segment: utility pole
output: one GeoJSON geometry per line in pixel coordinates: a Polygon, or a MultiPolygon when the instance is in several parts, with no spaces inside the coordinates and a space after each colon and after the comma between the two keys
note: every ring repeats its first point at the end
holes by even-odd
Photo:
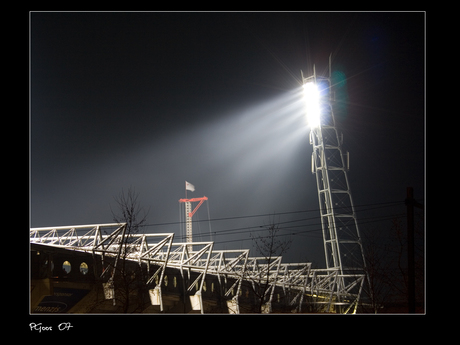
{"type": "Polygon", "coordinates": [[[423,205],[415,201],[413,197],[413,187],[407,187],[407,196],[405,202],[407,210],[407,229],[408,251],[408,313],[415,313],[415,245],[414,234],[415,230],[414,221],[414,206],[423,209],[423,205]]]}

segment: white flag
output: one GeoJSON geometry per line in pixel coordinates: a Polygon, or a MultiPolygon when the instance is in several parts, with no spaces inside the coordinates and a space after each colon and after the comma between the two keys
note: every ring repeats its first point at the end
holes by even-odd
{"type": "Polygon", "coordinates": [[[186,181],[185,182],[186,186],[186,190],[193,191],[191,192],[195,191],[195,189],[194,185],[193,185],[190,183],[186,181]]]}

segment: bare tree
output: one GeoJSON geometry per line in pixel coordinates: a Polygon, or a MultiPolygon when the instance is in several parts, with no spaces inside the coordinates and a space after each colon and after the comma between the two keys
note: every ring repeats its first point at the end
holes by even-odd
{"type": "Polygon", "coordinates": [[[135,192],[135,188],[130,187],[125,195],[123,188],[118,196],[114,197],[114,199],[118,206],[118,212],[114,212],[111,207],[111,209],[113,220],[118,223],[126,223],[127,227],[126,234],[130,235],[138,233],[140,228],[145,224],[147,217],[148,213],[140,205],[138,201],[139,194],[135,192]]]}
{"type": "MultiPolygon", "coordinates": [[[[393,292],[393,304],[403,305],[407,303],[408,295],[408,273],[407,250],[407,236],[405,227],[401,219],[394,219],[391,228],[391,241],[386,252],[393,253],[391,263],[393,270],[387,270],[387,283],[393,292]]],[[[416,289],[416,302],[418,302],[417,310],[422,311],[424,308],[424,243],[423,211],[418,216],[415,232],[415,267],[416,289]]]]}
{"type": "Polygon", "coordinates": [[[273,293],[270,276],[270,268],[277,258],[289,250],[292,240],[281,240],[279,233],[280,230],[279,225],[272,222],[267,226],[266,226],[268,234],[255,237],[251,233],[250,235],[253,240],[254,246],[259,255],[264,258],[262,270],[266,270],[265,275],[261,274],[260,279],[251,278],[251,288],[256,298],[256,308],[255,312],[259,313],[266,312],[265,307],[271,308],[267,303],[273,293]]]}
{"type": "MultiPolygon", "coordinates": [[[[407,253],[407,238],[404,223],[402,218],[394,218],[388,231],[378,228],[373,228],[368,231],[363,232],[367,269],[367,274],[369,275],[370,285],[364,291],[368,296],[371,302],[372,312],[405,312],[405,306],[408,294],[407,253]],[[384,233],[386,236],[379,236],[379,233],[384,233]]],[[[418,311],[423,310],[424,290],[424,251],[423,214],[419,215],[415,236],[415,251],[416,255],[415,259],[416,271],[416,296],[419,304],[418,311]]]]}
{"type": "Polygon", "coordinates": [[[140,205],[138,200],[139,194],[135,192],[134,188],[130,187],[126,194],[123,188],[118,196],[114,198],[117,205],[117,213],[111,209],[114,221],[120,224],[126,222],[126,227],[125,234],[120,241],[121,249],[119,261],[114,277],[114,285],[115,297],[118,303],[122,304],[124,314],[128,312],[132,306],[131,295],[136,291],[138,305],[142,305],[143,298],[142,289],[144,277],[144,273],[141,265],[136,266],[127,259],[128,255],[136,249],[133,243],[133,235],[138,233],[146,221],[148,213],[140,205]]]}
{"type": "Polygon", "coordinates": [[[363,290],[364,296],[368,299],[370,303],[364,303],[363,308],[364,312],[374,313],[378,313],[391,294],[387,284],[387,273],[389,269],[387,257],[388,256],[387,249],[379,236],[382,231],[377,227],[374,227],[362,232],[364,249],[366,264],[366,270],[369,280],[368,279],[369,284],[365,284],[363,290]]]}

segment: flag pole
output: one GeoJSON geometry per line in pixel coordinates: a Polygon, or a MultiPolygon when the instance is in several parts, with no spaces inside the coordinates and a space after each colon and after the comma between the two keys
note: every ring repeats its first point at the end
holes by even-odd
{"type": "Polygon", "coordinates": [[[186,193],[185,198],[186,200],[187,198],[187,181],[185,181],[185,195],[186,193]]]}

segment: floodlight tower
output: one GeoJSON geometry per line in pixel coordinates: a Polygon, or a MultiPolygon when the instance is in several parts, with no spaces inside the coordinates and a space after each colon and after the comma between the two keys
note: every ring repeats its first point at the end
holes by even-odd
{"type": "Polygon", "coordinates": [[[342,151],[342,137],[337,131],[333,109],[334,99],[333,86],[331,82],[331,63],[329,59],[329,77],[322,77],[317,75],[313,65],[313,75],[305,79],[302,73],[303,88],[307,119],[310,130],[310,143],[313,147],[312,160],[312,173],[316,175],[317,188],[325,254],[327,268],[337,270],[340,276],[339,283],[345,288],[353,284],[353,277],[364,277],[366,273],[362,244],[347,174],[349,166],[349,154],[342,151]]]}

